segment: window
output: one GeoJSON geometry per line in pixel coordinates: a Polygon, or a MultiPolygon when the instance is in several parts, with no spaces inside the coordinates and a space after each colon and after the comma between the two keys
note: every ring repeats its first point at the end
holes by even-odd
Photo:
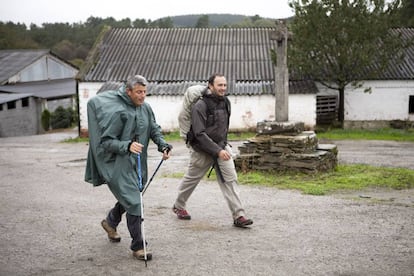
{"type": "Polygon", "coordinates": [[[29,105],[29,98],[23,98],[22,101],[22,107],[28,107],[29,105]]]}
{"type": "Polygon", "coordinates": [[[414,95],[410,95],[409,98],[409,113],[414,113],[414,95]]]}
{"type": "Polygon", "coordinates": [[[3,111],[3,104],[0,104],[0,111],[3,111]]]}
{"type": "Polygon", "coordinates": [[[7,108],[10,109],[15,109],[16,107],[16,101],[12,101],[7,103],[7,108]]]}

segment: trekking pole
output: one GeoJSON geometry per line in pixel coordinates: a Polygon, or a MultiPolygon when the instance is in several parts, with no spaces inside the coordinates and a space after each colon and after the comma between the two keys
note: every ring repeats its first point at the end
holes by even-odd
{"type": "Polygon", "coordinates": [[[137,162],[138,182],[138,186],[140,194],[141,214],[141,233],[143,241],[143,245],[144,255],[145,266],[147,267],[147,258],[146,243],[144,225],[144,218],[143,203],[143,199],[142,195],[143,191],[142,177],[141,166],[141,162],[140,153],[138,153],[137,156],[137,162]]]}
{"type": "MultiPolygon", "coordinates": [[[[157,172],[162,164],[164,160],[165,159],[161,159],[161,160],[158,165],[148,182],[145,186],[142,192],[143,196],[145,193],[145,192],[149,186],[157,172]]],[[[168,153],[172,148],[172,146],[170,146],[167,150],[168,153]]]]}
{"type": "Polygon", "coordinates": [[[214,168],[214,164],[213,164],[210,169],[208,174],[207,177],[208,179],[211,175],[212,171],[214,168]]]}
{"type": "Polygon", "coordinates": [[[153,179],[155,175],[159,169],[162,164],[164,160],[162,158],[158,165],[156,169],[146,185],[145,186],[142,192],[143,196],[145,193],[145,192],[149,186],[153,179]]]}
{"type": "Polygon", "coordinates": [[[217,158],[213,160],[215,161],[214,162],[213,167],[214,167],[217,174],[220,179],[224,184],[225,180],[222,173],[218,162],[218,158],[217,158]]]}

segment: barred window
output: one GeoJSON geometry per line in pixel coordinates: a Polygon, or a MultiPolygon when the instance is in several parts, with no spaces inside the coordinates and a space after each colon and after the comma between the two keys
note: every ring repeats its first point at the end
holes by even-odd
{"type": "Polygon", "coordinates": [[[7,103],[7,108],[10,109],[15,109],[16,107],[16,101],[12,101],[7,103]]]}
{"type": "Polygon", "coordinates": [[[22,107],[28,107],[29,105],[29,98],[23,98],[22,101],[22,107]]]}
{"type": "Polygon", "coordinates": [[[409,98],[409,113],[414,113],[414,95],[410,95],[409,98]]]}

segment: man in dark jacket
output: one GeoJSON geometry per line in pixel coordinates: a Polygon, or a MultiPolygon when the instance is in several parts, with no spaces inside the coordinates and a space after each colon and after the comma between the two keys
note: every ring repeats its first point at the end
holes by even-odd
{"type": "Polygon", "coordinates": [[[200,181],[204,176],[212,165],[214,165],[219,185],[225,199],[231,211],[234,226],[239,227],[245,227],[252,224],[252,220],[245,217],[245,212],[238,195],[237,188],[238,184],[237,179],[237,175],[232,157],[231,149],[227,142],[227,136],[229,127],[230,109],[230,103],[225,95],[227,87],[227,83],[225,77],[221,74],[213,74],[208,81],[208,90],[202,99],[198,100],[192,108],[191,119],[191,135],[190,159],[188,169],[181,182],[178,191],[178,196],[172,209],[179,219],[189,220],[191,217],[185,207],[188,199],[200,181]]]}
{"type": "Polygon", "coordinates": [[[144,77],[137,75],[128,79],[125,85],[117,90],[105,91],[90,99],[87,106],[88,116],[89,149],[84,180],[96,186],[106,183],[117,201],[116,205],[109,212],[106,218],[101,223],[110,241],[118,243],[121,239],[116,230],[122,216],[126,211],[127,224],[132,240],[130,248],[137,259],[149,261],[152,257],[152,253],[148,250],[144,250],[144,243],[141,230],[142,216],[140,191],[138,185],[138,161],[137,154],[140,154],[142,184],[146,184],[147,176],[147,149],[150,138],[158,147],[158,151],[162,152],[164,160],[168,159],[171,146],[164,140],[160,127],[157,123],[151,107],[145,102],[147,81],[144,77]]]}

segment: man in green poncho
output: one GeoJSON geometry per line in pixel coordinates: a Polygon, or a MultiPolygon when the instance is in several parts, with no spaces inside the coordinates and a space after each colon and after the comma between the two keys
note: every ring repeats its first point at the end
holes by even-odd
{"type": "Polygon", "coordinates": [[[118,243],[121,239],[116,230],[121,220],[122,214],[126,212],[127,224],[132,240],[130,248],[133,252],[133,256],[141,260],[145,260],[145,253],[148,261],[152,258],[152,253],[147,249],[144,253],[144,243],[141,228],[141,203],[138,185],[137,154],[140,154],[142,184],[147,182],[147,149],[150,138],[158,147],[158,151],[163,153],[162,160],[168,160],[171,147],[164,139],[160,127],[156,122],[153,111],[149,104],[144,102],[148,83],[144,77],[137,75],[128,79],[125,85],[117,90],[104,91],[88,101],[87,107],[88,117],[88,128],[90,144],[89,149],[85,174],[85,181],[97,186],[105,183],[118,201],[102,222],[102,226],[107,233],[110,241],[118,243]]]}

